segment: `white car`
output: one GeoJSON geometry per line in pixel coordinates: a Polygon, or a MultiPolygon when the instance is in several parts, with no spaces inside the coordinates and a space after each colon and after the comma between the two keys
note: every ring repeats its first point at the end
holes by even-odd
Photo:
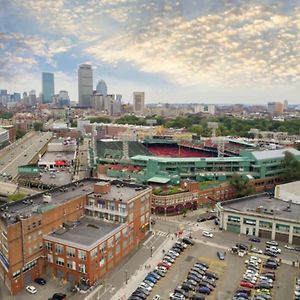
{"type": "Polygon", "coordinates": [[[149,291],[150,293],[152,289],[152,287],[144,282],[143,281],[140,285],[140,287],[141,287],[149,291]]]}
{"type": "Polygon", "coordinates": [[[26,291],[27,291],[32,294],[33,294],[37,293],[37,289],[33,286],[30,285],[26,287],[26,291]]]}
{"type": "Polygon", "coordinates": [[[252,247],[251,252],[261,254],[263,253],[263,251],[257,248],[253,248],[252,247]]]}
{"type": "Polygon", "coordinates": [[[177,293],[171,293],[170,295],[170,299],[180,299],[184,300],[185,299],[184,295],[177,293]]]}
{"type": "Polygon", "coordinates": [[[249,258],[250,261],[255,261],[259,263],[260,265],[262,262],[262,260],[258,257],[254,256],[250,256],[250,260],[249,258]]]}
{"type": "Polygon", "coordinates": [[[168,253],[170,253],[176,256],[177,257],[180,255],[176,252],[171,250],[169,250],[168,253]]]}
{"type": "Polygon", "coordinates": [[[270,246],[265,248],[268,250],[279,254],[281,253],[281,249],[275,246],[270,246]]]}
{"type": "Polygon", "coordinates": [[[213,238],[213,234],[208,231],[202,231],[202,235],[206,237],[213,238]]]}

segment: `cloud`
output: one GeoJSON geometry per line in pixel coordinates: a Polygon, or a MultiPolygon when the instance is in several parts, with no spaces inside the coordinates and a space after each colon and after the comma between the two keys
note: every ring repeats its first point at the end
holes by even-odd
{"type": "Polygon", "coordinates": [[[58,0],[54,1],[34,0],[14,0],[13,4],[25,14],[39,23],[39,34],[10,33],[0,40],[0,50],[4,55],[4,61],[8,57],[8,65],[3,65],[7,69],[15,61],[26,69],[38,65],[38,58],[44,58],[47,63],[55,66],[55,57],[62,53],[70,53],[70,56],[89,60],[96,65],[104,63],[115,65],[126,63],[131,65],[141,72],[162,76],[174,83],[184,86],[213,85],[217,84],[228,85],[248,85],[299,84],[300,74],[300,11],[299,2],[274,1],[230,1],[138,0],[58,0]]]}

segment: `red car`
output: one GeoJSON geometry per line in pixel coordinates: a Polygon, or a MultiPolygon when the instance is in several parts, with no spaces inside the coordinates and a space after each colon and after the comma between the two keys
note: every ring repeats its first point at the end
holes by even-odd
{"type": "Polygon", "coordinates": [[[163,262],[160,262],[160,264],[159,262],[157,266],[162,266],[168,269],[171,267],[167,264],[163,262]]]}
{"type": "Polygon", "coordinates": [[[240,286],[250,288],[250,289],[254,288],[254,285],[252,283],[244,281],[241,281],[240,284],[240,286]]]}

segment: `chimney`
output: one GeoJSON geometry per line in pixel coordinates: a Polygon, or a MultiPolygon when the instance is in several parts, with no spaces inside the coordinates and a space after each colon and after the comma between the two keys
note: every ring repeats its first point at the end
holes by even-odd
{"type": "Polygon", "coordinates": [[[111,187],[110,182],[99,182],[94,185],[94,193],[99,194],[109,193],[111,191],[111,187]]]}

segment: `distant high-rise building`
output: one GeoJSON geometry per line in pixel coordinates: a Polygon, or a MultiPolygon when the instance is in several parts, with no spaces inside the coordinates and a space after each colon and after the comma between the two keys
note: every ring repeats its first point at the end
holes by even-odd
{"type": "Polygon", "coordinates": [[[52,101],[52,97],[54,94],[54,75],[53,73],[49,73],[43,72],[42,75],[42,103],[51,103],[52,101]]]}
{"type": "Polygon", "coordinates": [[[288,100],[284,100],[284,109],[285,111],[288,110],[288,100]]]}
{"type": "Polygon", "coordinates": [[[280,102],[268,102],[267,109],[270,114],[279,114],[283,113],[283,111],[284,105],[280,102]]]}
{"type": "Polygon", "coordinates": [[[82,106],[90,107],[92,103],[91,104],[91,100],[93,92],[93,75],[92,66],[87,64],[83,64],[79,66],[78,73],[78,97],[79,105],[82,106]]]}
{"type": "Polygon", "coordinates": [[[70,104],[70,99],[67,91],[60,91],[59,94],[59,106],[63,107],[65,106],[69,106],[70,104]]]}
{"type": "Polygon", "coordinates": [[[96,89],[96,93],[100,95],[102,95],[106,97],[107,95],[107,86],[104,80],[100,80],[97,85],[96,89]]]}
{"type": "Polygon", "coordinates": [[[139,113],[143,113],[145,108],[145,93],[143,92],[134,92],[133,95],[133,108],[134,112],[139,113]]]}

